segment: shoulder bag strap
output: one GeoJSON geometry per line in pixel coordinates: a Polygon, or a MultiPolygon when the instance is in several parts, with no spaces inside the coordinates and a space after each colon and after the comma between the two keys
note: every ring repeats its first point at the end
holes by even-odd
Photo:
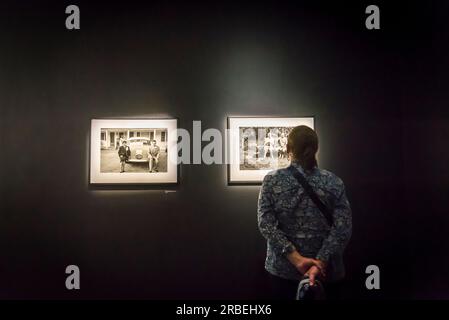
{"type": "Polygon", "coordinates": [[[333,223],[333,218],[331,210],[321,201],[311,186],[307,181],[305,177],[300,173],[298,169],[291,165],[288,168],[289,172],[293,175],[298,182],[303,188],[307,194],[322,213],[326,219],[330,227],[333,223]]]}

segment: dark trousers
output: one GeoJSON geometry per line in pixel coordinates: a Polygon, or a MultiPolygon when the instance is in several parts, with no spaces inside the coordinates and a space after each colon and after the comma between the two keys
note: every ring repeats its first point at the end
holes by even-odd
{"type": "MultiPolygon", "coordinates": [[[[299,283],[299,281],[295,280],[288,280],[269,274],[272,294],[272,299],[277,300],[293,300],[295,299],[299,283]]],[[[327,300],[340,300],[344,299],[343,291],[344,285],[344,281],[340,281],[333,283],[324,283],[324,286],[327,300]]]]}

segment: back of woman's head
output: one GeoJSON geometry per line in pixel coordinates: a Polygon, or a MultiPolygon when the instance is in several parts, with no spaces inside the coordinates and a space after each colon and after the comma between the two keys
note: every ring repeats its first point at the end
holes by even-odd
{"type": "Polygon", "coordinates": [[[315,156],[318,149],[318,136],[314,130],[307,126],[301,125],[293,128],[288,137],[287,152],[291,155],[293,159],[299,162],[304,169],[309,170],[318,165],[315,156]]]}

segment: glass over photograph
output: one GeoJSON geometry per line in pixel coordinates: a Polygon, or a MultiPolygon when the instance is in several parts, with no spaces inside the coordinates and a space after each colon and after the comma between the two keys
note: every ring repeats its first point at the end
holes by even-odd
{"type": "Polygon", "coordinates": [[[91,147],[91,183],[111,183],[115,184],[128,183],[177,183],[177,170],[176,161],[170,162],[170,156],[176,156],[176,140],[175,136],[176,124],[176,119],[150,119],[140,120],[136,119],[126,120],[101,120],[92,120],[91,147]]]}
{"type": "Polygon", "coordinates": [[[102,128],[100,137],[101,141],[101,172],[146,172],[150,173],[167,172],[167,129],[152,128],[148,129],[142,128],[131,129],[125,128],[102,128]]]}
{"type": "Polygon", "coordinates": [[[287,155],[287,138],[293,127],[239,127],[240,147],[240,170],[257,170],[274,169],[286,167],[289,163],[287,155]]]}
{"type": "Polygon", "coordinates": [[[228,151],[230,162],[228,169],[228,183],[233,184],[260,184],[267,173],[273,170],[286,167],[290,164],[287,152],[287,139],[290,132],[295,126],[304,125],[314,128],[314,117],[228,117],[229,138],[228,151]]]}

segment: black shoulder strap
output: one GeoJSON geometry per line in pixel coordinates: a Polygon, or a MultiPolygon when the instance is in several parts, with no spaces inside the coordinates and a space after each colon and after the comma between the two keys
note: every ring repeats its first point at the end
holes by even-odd
{"type": "Polygon", "coordinates": [[[329,209],[319,198],[311,186],[307,181],[305,177],[298,171],[298,169],[293,166],[289,166],[288,169],[291,174],[295,177],[298,182],[303,188],[307,194],[322,213],[326,219],[329,225],[332,226],[333,222],[333,218],[332,213],[329,209]]]}

